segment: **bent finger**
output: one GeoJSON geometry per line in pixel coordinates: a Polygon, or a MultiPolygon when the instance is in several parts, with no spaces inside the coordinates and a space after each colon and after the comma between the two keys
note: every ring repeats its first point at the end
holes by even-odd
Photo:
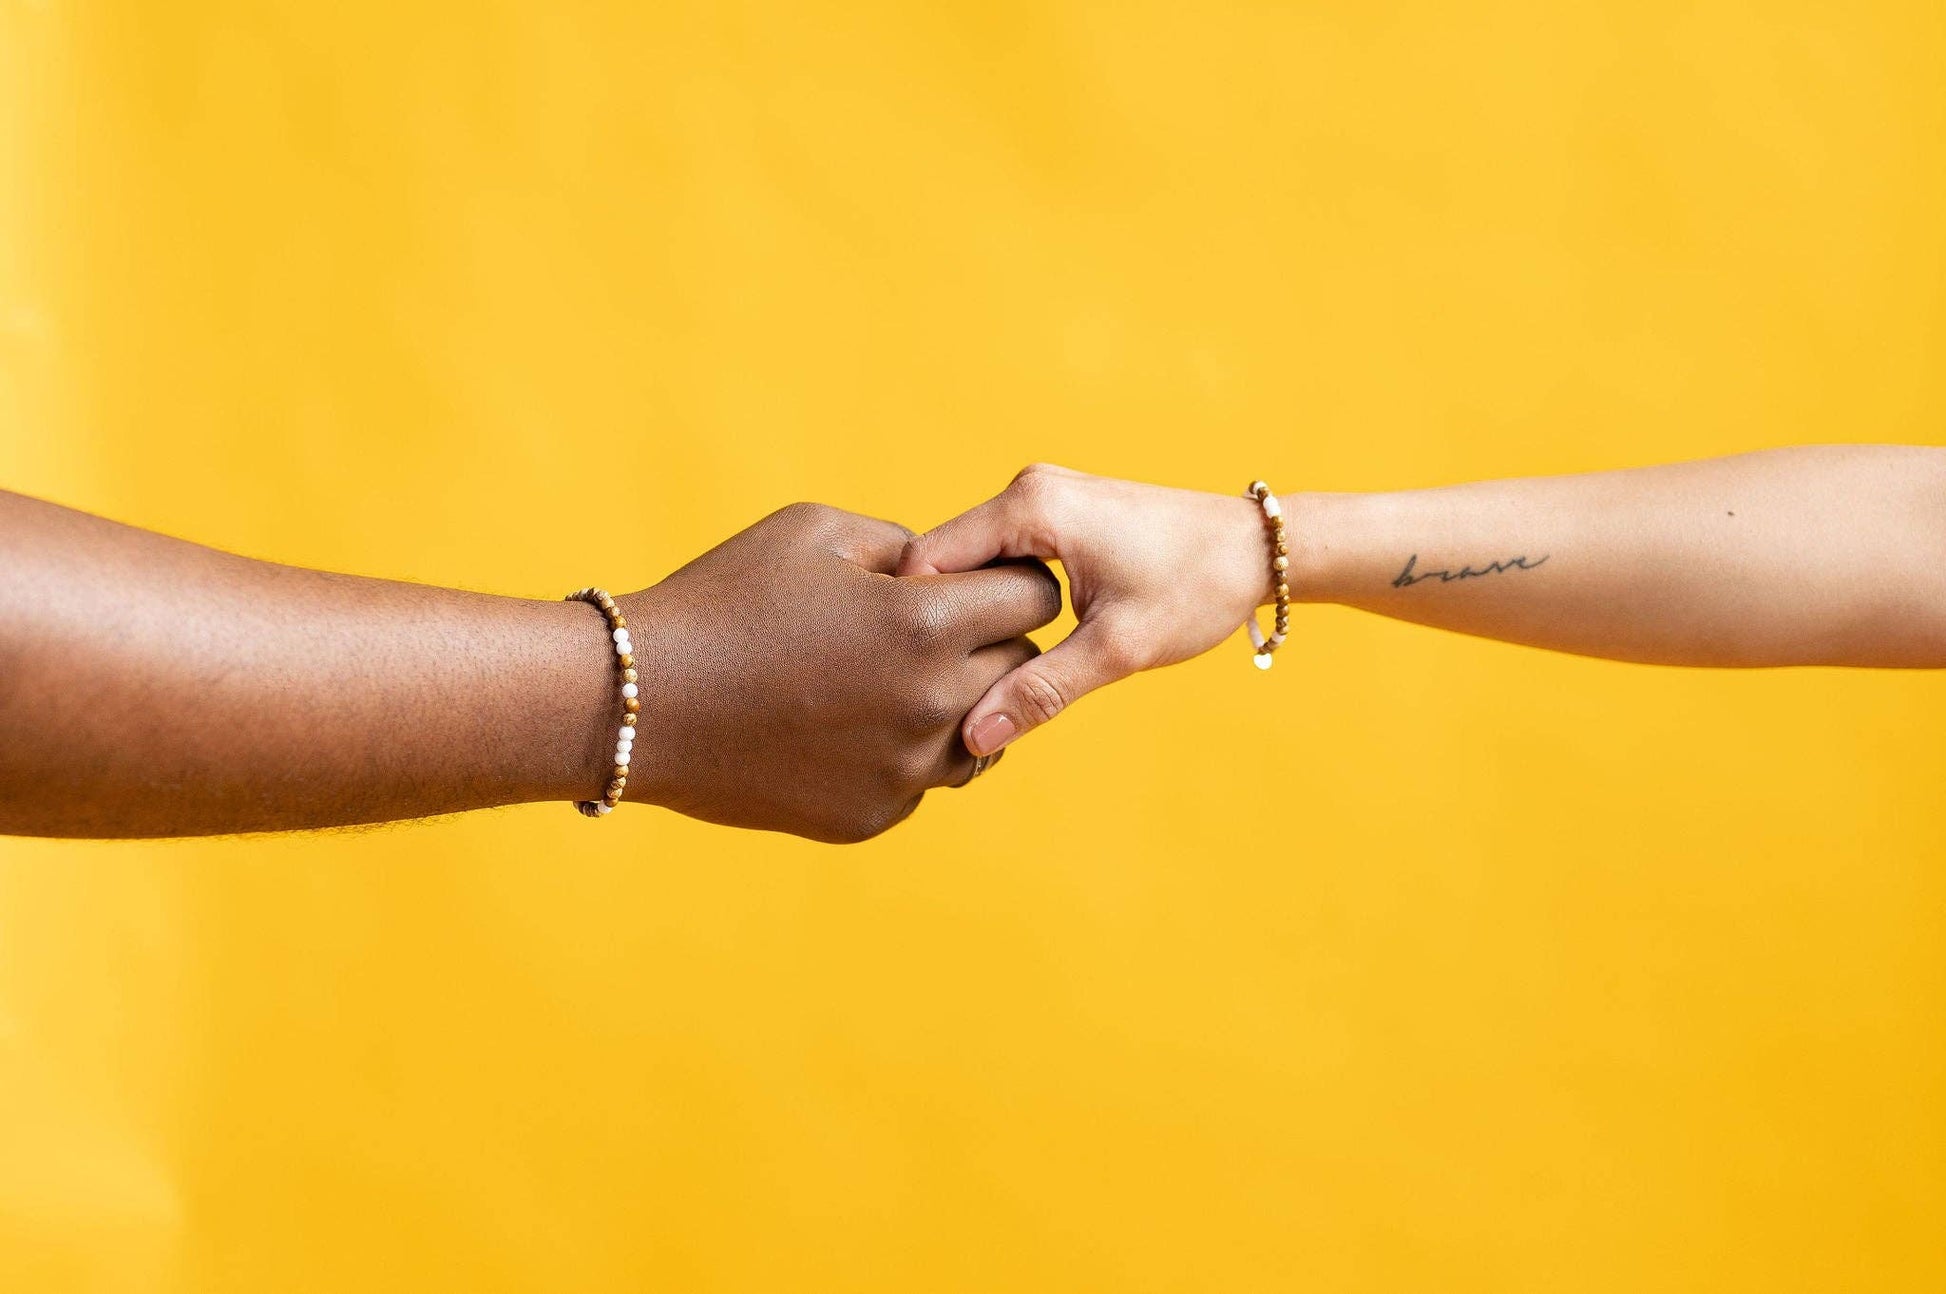
{"type": "Polygon", "coordinates": [[[905,581],[918,601],[920,618],[937,629],[941,637],[966,654],[1016,638],[1053,621],[1060,613],[1063,600],[1059,583],[1043,563],[1031,559],[1006,562],[965,572],[913,577],[905,581]]]}

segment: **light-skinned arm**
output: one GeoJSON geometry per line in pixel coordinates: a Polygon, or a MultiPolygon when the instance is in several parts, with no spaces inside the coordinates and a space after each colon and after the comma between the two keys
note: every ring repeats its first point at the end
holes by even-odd
{"type": "MultiPolygon", "coordinates": [[[[612,643],[601,611],[584,603],[500,597],[288,567],[229,554],[0,491],[0,832],[60,836],[158,836],[310,828],[424,816],[513,803],[598,799],[608,780],[621,708],[612,643]]],[[[812,505],[796,505],[767,518],[653,586],[617,599],[631,625],[643,701],[627,796],[712,821],[837,841],[863,840],[904,818],[928,787],[962,784],[972,773],[957,721],[991,684],[1035,653],[1023,635],[1059,611],[1059,590],[1045,570],[1028,564],[902,581],[891,574],[910,532],[891,524],[812,505]]]]}
{"type": "MultiPolygon", "coordinates": [[[[1426,625],[1557,650],[1638,662],[1707,666],[1946,666],[1946,448],[1862,445],[1786,448],[1702,461],[1569,476],[1501,480],[1395,493],[1299,493],[1280,496],[1293,547],[1289,585],[1295,601],[1338,603],[1426,625]]],[[[998,682],[968,715],[963,729],[974,752],[987,753],[1058,714],[1087,692],[1135,672],[1188,659],[1228,638],[1273,593],[1263,516],[1251,500],[1108,479],[1039,464],[1026,470],[999,496],[911,541],[899,569],[908,575],[971,569],[997,556],[1036,556],[1063,562],[1080,625],[1069,638],[998,682]]]]}

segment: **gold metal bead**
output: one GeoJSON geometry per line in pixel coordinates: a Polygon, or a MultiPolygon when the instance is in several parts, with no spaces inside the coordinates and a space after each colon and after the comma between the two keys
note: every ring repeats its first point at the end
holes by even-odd
{"type": "Polygon", "coordinates": [[[627,624],[625,616],[616,613],[612,618],[612,628],[617,629],[627,628],[627,624]]]}
{"type": "Polygon", "coordinates": [[[1282,600],[1287,600],[1290,594],[1290,590],[1287,583],[1280,582],[1276,587],[1274,592],[1277,599],[1282,600]]]}
{"type": "Polygon", "coordinates": [[[624,716],[622,723],[624,727],[634,727],[637,721],[636,714],[630,713],[624,716]]]}
{"type": "Polygon", "coordinates": [[[629,669],[633,667],[634,663],[634,659],[631,653],[621,653],[619,656],[620,663],[624,669],[629,669]]]}
{"type": "Polygon", "coordinates": [[[1274,569],[1279,572],[1287,571],[1289,567],[1289,560],[1287,556],[1279,555],[1274,559],[1273,564],[1274,569]]]}
{"type": "Polygon", "coordinates": [[[640,704],[638,698],[624,698],[624,708],[630,715],[638,713],[640,709],[640,704]]]}
{"type": "Polygon", "coordinates": [[[623,680],[630,683],[634,683],[638,681],[637,672],[631,667],[624,667],[622,673],[623,680]]]}

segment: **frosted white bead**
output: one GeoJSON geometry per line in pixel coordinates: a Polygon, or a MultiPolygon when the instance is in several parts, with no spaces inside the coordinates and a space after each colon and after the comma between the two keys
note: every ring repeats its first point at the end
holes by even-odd
{"type": "Polygon", "coordinates": [[[604,802],[596,803],[596,808],[598,815],[605,816],[613,811],[613,806],[604,802]]]}
{"type": "Polygon", "coordinates": [[[625,698],[633,699],[637,697],[639,693],[638,685],[634,683],[624,683],[621,688],[622,694],[625,698]]]}
{"type": "Polygon", "coordinates": [[[1282,516],[1281,504],[1276,496],[1267,496],[1262,502],[1262,509],[1267,516],[1274,518],[1282,516]]]}
{"type": "Polygon", "coordinates": [[[1273,656],[1266,652],[1261,652],[1253,656],[1253,660],[1257,668],[1261,670],[1269,670],[1273,663],[1273,656]]]}
{"type": "Polygon", "coordinates": [[[623,628],[617,628],[612,631],[612,638],[618,644],[628,643],[630,635],[627,629],[623,628]]]}
{"type": "Polygon", "coordinates": [[[624,768],[628,767],[631,756],[631,752],[624,749],[618,749],[615,759],[616,766],[624,768]]]}
{"type": "Polygon", "coordinates": [[[625,754],[632,752],[632,743],[622,742],[617,744],[616,748],[618,753],[625,754]]]}
{"type": "Polygon", "coordinates": [[[618,734],[618,744],[631,745],[635,739],[635,732],[634,727],[625,727],[621,728],[618,734]]]}

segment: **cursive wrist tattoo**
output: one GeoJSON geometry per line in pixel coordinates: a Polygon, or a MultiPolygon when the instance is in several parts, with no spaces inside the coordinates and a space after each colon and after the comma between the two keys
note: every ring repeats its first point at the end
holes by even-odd
{"type": "Polygon", "coordinates": [[[1437,579],[1443,584],[1465,579],[1481,577],[1513,570],[1532,570],[1548,560],[1548,554],[1533,560],[1524,555],[1492,562],[1480,569],[1462,565],[1457,571],[1450,569],[1415,571],[1417,556],[1415,552],[1407,560],[1398,576],[1390,582],[1393,588],[1407,588],[1427,580],[1437,579]]]}

